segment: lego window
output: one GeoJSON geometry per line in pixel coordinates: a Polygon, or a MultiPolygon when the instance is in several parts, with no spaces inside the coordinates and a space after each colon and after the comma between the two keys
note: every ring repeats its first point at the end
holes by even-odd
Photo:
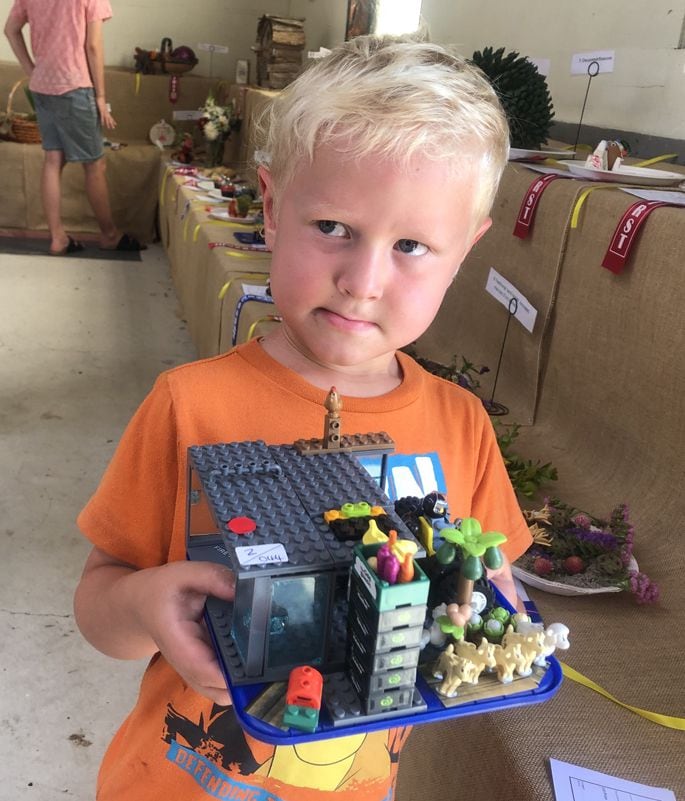
{"type": "Polygon", "coordinates": [[[323,661],[330,592],[331,574],[313,576],[303,576],[273,580],[268,636],[267,670],[290,665],[304,664],[317,665],[323,661]]]}
{"type": "Polygon", "coordinates": [[[188,528],[189,537],[205,536],[208,535],[215,535],[219,533],[218,528],[211,511],[199,478],[195,470],[190,468],[190,486],[189,495],[187,500],[188,528]]]}

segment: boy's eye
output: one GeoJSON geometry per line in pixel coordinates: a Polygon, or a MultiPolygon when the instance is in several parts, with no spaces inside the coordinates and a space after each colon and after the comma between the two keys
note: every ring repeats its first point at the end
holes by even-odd
{"type": "Polygon", "coordinates": [[[347,236],[347,232],[345,228],[342,224],[332,220],[319,220],[316,224],[321,232],[327,235],[339,237],[347,236]]]}
{"type": "Polygon", "coordinates": [[[396,244],[396,248],[401,252],[405,254],[418,256],[426,254],[428,251],[428,247],[422,243],[412,239],[400,239],[396,244]]]}

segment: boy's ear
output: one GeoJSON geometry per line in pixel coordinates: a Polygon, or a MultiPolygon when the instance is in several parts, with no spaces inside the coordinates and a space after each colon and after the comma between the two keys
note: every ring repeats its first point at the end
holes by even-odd
{"type": "Polygon", "coordinates": [[[477,243],[484,234],[488,231],[492,224],[492,219],[488,216],[477,230],[474,236],[473,240],[471,244],[471,248],[477,243]]]}
{"type": "Polygon", "coordinates": [[[270,171],[267,167],[260,165],[257,170],[259,185],[263,201],[264,227],[264,235],[267,246],[272,250],[276,227],[274,208],[273,179],[270,171]]]}
{"type": "Polygon", "coordinates": [[[465,251],[462,260],[452,276],[452,281],[455,278],[464,260],[472,248],[489,229],[492,224],[492,219],[488,216],[482,223],[476,231],[471,242],[465,251]]]}

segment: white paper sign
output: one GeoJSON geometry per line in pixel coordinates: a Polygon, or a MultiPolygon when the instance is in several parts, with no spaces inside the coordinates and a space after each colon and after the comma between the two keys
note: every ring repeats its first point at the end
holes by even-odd
{"type": "Polygon", "coordinates": [[[235,547],[235,554],[241,566],[244,567],[255,565],[280,564],[288,562],[288,557],[284,547],[281,543],[271,544],[235,547]]]}
{"type": "Polygon", "coordinates": [[[263,285],[255,285],[242,283],[242,290],[244,295],[255,295],[261,297],[268,297],[267,291],[269,286],[263,285]]]}
{"type": "Polygon", "coordinates": [[[485,290],[510,311],[515,306],[514,316],[529,332],[533,332],[537,315],[537,311],[524,296],[515,287],[493,268],[490,268],[485,290]],[[511,302],[514,298],[516,303],[511,302]]]}
{"type": "Polygon", "coordinates": [[[199,120],[203,114],[198,110],[173,110],[173,119],[177,121],[186,120],[199,120]]]}
{"type": "Polygon", "coordinates": [[[685,206],[685,192],[679,191],[665,191],[644,189],[622,188],[620,189],[626,193],[648,201],[653,201],[664,202],[680,206],[685,206]]]}
{"type": "Polygon", "coordinates": [[[676,795],[669,789],[650,786],[626,780],[551,758],[550,761],[556,801],[622,801],[632,799],[643,801],[676,801],[676,795]]]}
{"type": "Polygon", "coordinates": [[[228,46],[221,45],[208,43],[198,43],[198,49],[204,51],[212,53],[228,53],[229,50],[228,46]]]}
{"type": "Polygon", "coordinates": [[[597,51],[573,54],[571,61],[571,75],[595,75],[599,73],[610,73],[614,71],[615,51],[611,50],[605,50],[601,51],[597,51]]]}

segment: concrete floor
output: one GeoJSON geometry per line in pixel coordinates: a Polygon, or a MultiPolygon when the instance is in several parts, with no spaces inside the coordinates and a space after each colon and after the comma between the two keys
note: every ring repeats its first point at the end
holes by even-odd
{"type": "Polygon", "coordinates": [[[160,371],[196,357],[180,313],[162,248],[152,245],[140,263],[27,256],[0,255],[0,597],[0,801],[28,798],[43,801],[71,797],[83,800],[94,798],[95,778],[106,745],[133,702],[144,663],[115,662],[94,651],[77,632],[72,613],[72,594],[89,547],[76,528],[74,520],[97,484],[126,423],[160,371]]]}

